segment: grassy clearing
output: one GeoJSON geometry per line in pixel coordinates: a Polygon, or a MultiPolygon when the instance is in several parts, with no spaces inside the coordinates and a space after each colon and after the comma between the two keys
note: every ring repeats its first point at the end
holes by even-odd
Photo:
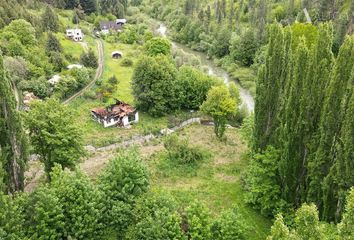
{"type": "MultiPolygon", "coordinates": [[[[167,117],[154,118],[142,112],[139,112],[140,121],[130,129],[118,128],[104,128],[100,125],[91,119],[90,110],[93,108],[108,105],[100,100],[95,100],[83,98],[79,98],[70,103],[70,107],[76,112],[77,123],[81,126],[84,132],[84,140],[85,144],[89,144],[98,147],[120,142],[136,135],[142,135],[159,132],[162,129],[167,127],[167,117]]],[[[117,44],[113,44],[105,42],[104,45],[104,57],[105,65],[104,72],[101,79],[104,84],[112,75],[116,75],[119,81],[115,92],[113,93],[113,97],[122,100],[131,104],[134,104],[131,87],[131,80],[134,68],[134,65],[129,67],[124,67],[120,65],[121,61],[125,58],[130,58],[135,64],[140,54],[139,46],[135,45],[117,44]],[[123,52],[123,59],[112,59],[111,53],[116,50],[123,52]]]]}
{"type": "MultiPolygon", "coordinates": [[[[260,216],[258,212],[249,207],[244,201],[243,192],[241,185],[241,174],[247,164],[247,160],[244,157],[247,148],[240,138],[238,129],[227,129],[227,143],[218,141],[215,137],[213,132],[213,128],[199,125],[194,125],[178,132],[178,136],[189,139],[191,144],[204,148],[211,152],[213,156],[211,160],[206,161],[192,172],[186,171],[182,168],[166,169],[166,165],[161,169],[161,152],[155,153],[149,158],[148,164],[152,177],[152,189],[155,191],[169,191],[182,205],[196,199],[206,204],[214,215],[218,215],[222,210],[229,209],[235,204],[243,216],[246,224],[249,228],[247,232],[247,239],[265,239],[269,231],[271,224],[270,220],[260,216]]],[[[154,147],[159,151],[161,151],[161,144],[158,144],[154,147]]],[[[141,151],[145,153],[147,147],[143,147],[141,151]]]]}
{"type": "Polygon", "coordinates": [[[128,58],[132,60],[135,65],[138,59],[141,54],[140,46],[136,45],[130,45],[117,43],[115,44],[105,42],[104,46],[105,56],[105,68],[103,76],[103,82],[107,81],[113,74],[118,78],[119,83],[117,86],[116,90],[113,94],[113,97],[120,99],[133,105],[133,99],[131,87],[131,77],[132,79],[134,65],[127,67],[121,66],[121,62],[122,62],[124,58],[128,58]],[[114,51],[119,51],[123,53],[123,58],[119,59],[112,59],[111,54],[114,51]]]}

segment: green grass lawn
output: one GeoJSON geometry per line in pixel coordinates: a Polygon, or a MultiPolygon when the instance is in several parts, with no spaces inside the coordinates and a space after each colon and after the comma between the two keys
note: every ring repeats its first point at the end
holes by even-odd
{"type": "MultiPolygon", "coordinates": [[[[90,110],[96,107],[106,106],[107,104],[97,99],[93,100],[82,97],[71,102],[69,106],[76,112],[77,123],[82,127],[84,134],[84,140],[85,144],[89,144],[98,147],[120,142],[136,135],[144,135],[157,132],[161,129],[166,128],[168,123],[167,118],[168,117],[154,118],[143,112],[139,112],[139,123],[134,125],[131,129],[119,128],[104,128],[99,124],[91,119],[90,110]]],[[[102,76],[103,85],[113,74],[120,80],[112,97],[119,99],[131,104],[134,104],[134,99],[132,95],[131,84],[131,80],[134,68],[134,65],[129,67],[124,67],[120,65],[121,61],[125,58],[130,58],[135,64],[141,52],[138,45],[114,44],[104,42],[104,72],[102,76]],[[123,52],[123,59],[112,59],[111,54],[115,50],[123,52]]]]}
{"type": "MultiPolygon", "coordinates": [[[[222,211],[230,208],[236,205],[248,228],[246,239],[265,239],[269,232],[271,224],[270,220],[262,216],[244,202],[244,192],[241,186],[241,175],[247,164],[247,160],[244,155],[247,150],[247,148],[240,138],[239,129],[227,129],[227,142],[219,142],[214,135],[212,127],[198,125],[194,125],[176,133],[179,137],[188,138],[191,145],[196,145],[208,150],[212,153],[212,159],[205,162],[199,167],[190,171],[173,167],[169,169],[159,167],[162,161],[159,157],[161,153],[152,154],[148,161],[148,165],[151,173],[152,183],[152,189],[155,191],[166,191],[170,193],[183,205],[196,199],[205,204],[211,211],[212,215],[219,215],[222,211]]],[[[148,147],[144,147],[141,150],[144,155],[148,147]]],[[[159,147],[155,146],[158,151],[162,150],[161,142],[159,147]]]]}
{"type": "Polygon", "coordinates": [[[105,67],[103,77],[103,82],[107,81],[111,76],[115,75],[120,83],[117,86],[116,90],[113,94],[113,97],[124,101],[128,103],[133,104],[134,103],[132,94],[131,85],[131,80],[133,73],[134,66],[127,67],[121,66],[121,62],[122,62],[124,58],[128,58],[132,60],[135,65],[136,63],[140,55],[141,55],[140,46],[136,45],[131,45],[116,43],[118,44],[112,43],[114,44],[105,42],[104,46],[105,58],[105,67]],[[119,51],[123,53],[123,58],[119,59],[112,59],[111,54],[114,51],[119,51]]]}

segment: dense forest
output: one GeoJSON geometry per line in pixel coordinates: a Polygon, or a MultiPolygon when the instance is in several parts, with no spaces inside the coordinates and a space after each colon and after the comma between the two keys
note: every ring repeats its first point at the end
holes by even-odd
{"type": "Polygon", "coordinates": [[[271,240],[354,239],[354,0],[321,0],[317,1],[295,0],[187,0],[179,1],[161,0],[9,0],[0,2],[0,239],[8,240],[23,239],[226,239],[267,239],[271,240]],[[134,113],[139,111],[139,122],[125,127],[105,128],[92,119],[92,112],[102,105],[107,112],[119,101],[134,106],[134,113]],[[128,21],[121,29],[103,34],[102,24],[119,20],[128,21]],[[79,29],[84,35],[83,41],[73,42],[67,35],[67,29],[79,29]],[[254,98],[254,109],[244,102],[254,98]],[[158,31],[166,25],[167,34],[158,31]],[[113,52],[121,55],[116,59],[113,52]]]}

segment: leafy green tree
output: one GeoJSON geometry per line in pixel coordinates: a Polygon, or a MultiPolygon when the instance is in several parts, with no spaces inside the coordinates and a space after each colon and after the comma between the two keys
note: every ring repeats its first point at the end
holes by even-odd
{"type": "Polygon", "coordinates": [[[62,209],[64,216],[63,220],[65,224],[63,233],[65,238],[72,239],[100,239],[105,227],[102,221],[102,212],[104,208],[102,204],[102,195],[83,173],[76,171],[77,172],[64,171],[60,165],[56,164],[55,165],[52,170],[51,177],[52,180],[49,186],[54,192],[57,199],[62,207],[62,209]]]}
{"type": "Polygon", "coordinates": [[[60,164],[63,168],[68,167],[73,169],[84,152],[82,140],[82,134],[79,128],[75,125],[72,112],[65,106],[60,103],[57,100],[51,99],[50,100],[39,102],[35,102],[31,107],[31,111],[29,111],[26,117],[27,124],[30,134],[31,142],[35,152],[40,155],[40,159],[43,163],[48,177],[55,163],[60,164]]]}
{"type": "Polygon", "coordinates": [[[320,225],[318,213],[318,211],[315,205],[313,204],[310,205],[304,204],[301,208],[296,211],[295,218],[295,223],[296,233],[300,238],[301,239],[306,239],[317,240],[324,239],[320,225]]]}
{"type": "Polygon", "coordinates": [[[205,206],[198,202],[194,202],[189,206],[185,209],[183,217],[186,225],[187,226],[187,230],[186,234],[188,237],[188,239],[201,240],[205,240],[212,239],[211,226],[211,218],[210,214],[206,208],[205,206]]]}
{"type": "Polygon", "coordinates": [[[354,221],[353,217],[354,211],[354,188],[353,186],[350,190],[346,200],[346,205],[342,220],[340,224],[338,224],[338,229],[341,239],[346,240],[350,240],[354,235],[354,221]]]}
{"type": "Polygon", "coordinates": [[[231,38],[230,44],[230,54],[233,58],[234,60],[238,61],[243,64],[242,65],[246,66],[250,66],[253,64],[256,52],[258,47],[256,39],[254,33],[252,29],[247,29],[241,36],[235,35],[231,38]]]}
{"type": "Polygon", "coordinates": [[[197,69],[189,66],[182,66],[179,70],[177,76],[177,81],[176,85],[180,88],[180,92],[179,97],[180,97],[181,107],[185,109],[198,109],[199,107],[206,99],[208,91],[210,90],[212,86],[217,84],[217,80],[209,76],[197,69]]]}
{"type": "Polygon", "coordinates": [[[30,239],[50,239],[52,238],[59,239],[64,237],[65,225],[64,219],[63,204],[56,195],[54,188],[50,188],[47,186],[41,186],[32,193],[25,202],[23,207],[24,209],[24,224],[26,227],[26,236],[30,239]]]}
{"type": "Polygon", "coordinates": [[[210,49],[210,54],[218,58],[221,58],[228,54],[229,54],[229,45],[231,37],[231,34],[229,30],[225,27],[220,30],[215,37],[210,49]]]}
{"type": "Polygon", "coordinates": [[[170,112],[179,108],[180,104],[177,99],[176,82],[176,76],[177,72],[176,68],[171,61],[164,56],[160,56],[156,57],[144,57],[138,62],[133,74],[132,81],[133,94],[138,108],[143,110],[155,116],[160,116],[170,112]]]}
{"type": "Polygon", "coordinates": [[[132,210],[135,202],[141,195],[148,191],[149,182],[147,169],[138,155],[137,151],[127,151],[120,154],[110,161],[101,174],[98,181],[98,185],[104,195],[103,202],[106,207],[106,210],[104,214],[105,220],[105,224],[111,228],[117,233],[117,237],[122,238],[132,220],[132,210]]]}
{"type": "Polygon", "coordinates": [[[19,239],[26,239],[24,234],[22,209],[21,209],[19,204],[10,197],[12,196],[5,195],[0,191],[0,239],[8,240],[19,239]]]}
{"type": "Polygon", "coordinates": [[[254,155],[248,168],[245,180],[245,188],[247,189],[246,198],[246,202],[250,203],[260,209],[262,214],[270,216],[272,215],[274,210],[281,208],[283,203],[281,199],[281,191],[279,179],[278,175],[279,175],[278,171],[279,151],[273,147],[269,146],[263,154],[259,153],[254,155]]]}
{"type": "Polygon", "coordinates": [[[277,215],[272,227],[271,228],[271,233],[267,238],[267,240],[286,240],[291,239],[290,236],[291,234],[288,228],[284,223],[283,216],[279,214],[280,215],[277,215]]]}
{"type": "Polygon", "coordinates": [[[134,222],[131,225],[126,235],[126,239],[132,240],[145,239],[153,240],[155,239],[159,240],[172,239],[179,239],[183,240],[188,239],[183,235],[183,231],[181,227],[182,223],[182,218],[178,213],[176,204],[172,198],[168,195],[161,193],[149,193],[142,196],[138,201],[134,210],[133,215],[134,222]]]}
{"type": "Polygon", "coordinates": [[[64,59],[61,53],[59,52],[51,52],[47,55],[49,55],[49,64],[50,62],[53,66],[53,70],[57,72],[61,72],[60,71],[65,68],[65,64],[64,59]]]}
{"type": "Polygon", "coordinates": [[[160,54],[165,55],[170,55],[171,53],[172,46],[168,39],[155,37],[155,38],[150,39],[145,45],[145,51],[147,55],[152,56],[156,56],[160,54]]]}
{"type": "Polygon", "coordinates": [[[212,235],[212,239],[217,240],[233,240],[240,239],[238,240],[246,239],[244,234],[245,232],[245,226],[242,220],[242,218],[238,212],[238,209],[235,207],[231,209],[222,213],[213,224],[211,227],[212,235]]]}
{"type": "Polygon", "coordinates": [[[228,117],[235,114],[237,106],[236,103],[231,96],[228,90],[225,86],[220,86],[218,87],[214,87],[208,92],[207,99],[201,106],[200,108],[202,112],[212,117],[214,121],[214,131],[217,137],[220,139],[224,136],[224,134],[228,117]]]}
{"type": "Polygon", "coordinates": [[[91,49],[87,52],[85,52],[81,54],[80,59],[81,64],[82,64],[86,67],[93,68],[97,68],[98,66],[98,59],[94,52],[91,49]]]}
{"type": "Polygon", "coordinates": [[[17,84],[22,81],[28,78],[29,74],[29,70],[27,66],[27,64],[24,58],[20,57],[5,57],[4,60],[4,68],[5,68],[9,78],[10,79],[15,83],[17,84]]]}
{"type": "Polygon", "coordinates": [[[5,181],[6,191],[10,193],[17,191],[23,190],[24,186],[24,172],[28,156],[27,147],[27,139],[23,127],[23,123],[19,113],[17,110],[16,101],[12,88],[12,85],[10,81],[5,75],[2,55],[0,55],[0,137],[0,160],[2,160],[2,171],[5,175],[5,179],[0,179],[5,181]]]}
{"type": "Polygon", "coordinates": [[[62,47],[59,41],[56,37],[52,32],[49,32],[48,35],[48,37],[46,45],[46,51],[48,55],[51,52],[62,52],[62,47]]]}
{"type": "Polygon", "coordinates": [[[35,30],[30,23],[22,19],[18,19],[20,20],[13,20],[9,25],[4,28],[4,32],[6,32],[13,33],[20,42],[25,46],[31,46],[35,44],[36,42],[35,34],[35,30]]]}
{"type": "Polygon", "coordinates": [[[41,17],[42,25],[44,31],[47,31],[58,32],[59,28],[59,20],[56,14],[49,5],[45,8],[45,10],[41,17]]]}

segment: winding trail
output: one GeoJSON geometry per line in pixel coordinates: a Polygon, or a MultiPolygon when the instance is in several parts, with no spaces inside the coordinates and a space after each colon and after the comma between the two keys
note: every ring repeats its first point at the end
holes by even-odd
{"type": "Polygon", "coordinates": [[[80,96],[87,90],[91,88],[102,75],[103,74],[104,66],[104,49],[103,44],[101,39],[97,39],[96,41],[97,45],[98,57],[98,68],[97,68],[95,76],[91,82],[89,83],[82,89],[81,90],[65,100],[63,102],[65,105],[69,103],[76,98],[80,96]]]}

